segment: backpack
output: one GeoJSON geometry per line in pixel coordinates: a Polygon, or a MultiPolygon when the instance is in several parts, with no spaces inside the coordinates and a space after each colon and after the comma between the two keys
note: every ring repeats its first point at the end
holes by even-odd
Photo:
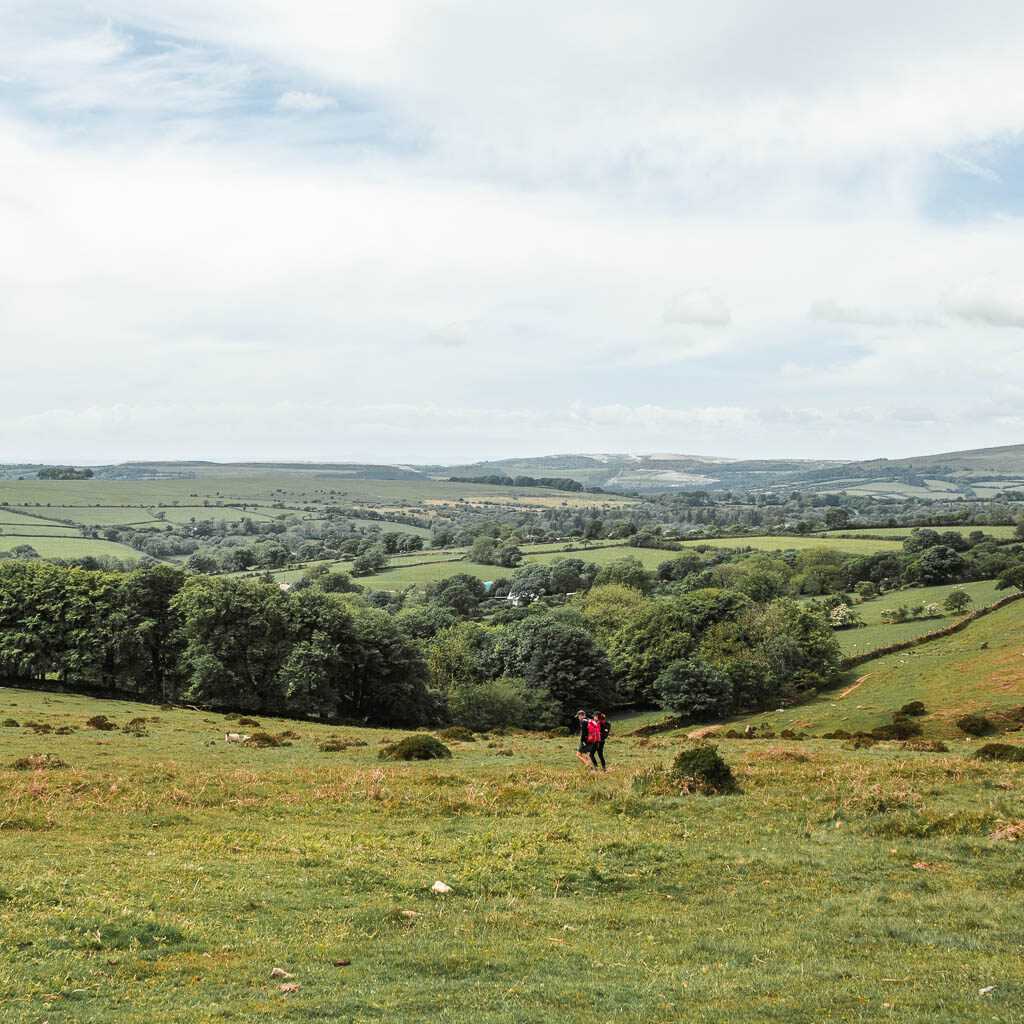
{"type": "Polygon", "coordinates": [[[592,719],[587,721],[588,731],[588,742],[595,743],[600,741],[601,737],[601,729],[599,721],[592,719]]]}

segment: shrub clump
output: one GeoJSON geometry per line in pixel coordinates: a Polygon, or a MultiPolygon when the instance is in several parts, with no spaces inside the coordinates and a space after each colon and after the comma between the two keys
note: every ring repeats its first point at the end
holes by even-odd
{"type": "Polygon", "coordinates": [[[9,718],[2,722],[3,727],[10,728],[20,728],[19,724],[15,719],[9,718]]]}
{"type": "Polygon", "coordinates": [[[920,737],[916,737],[901,743],[901,749],[908,750],[926,752],[948,752],[948,747],[942,740],[927,739],[920,737]]]}
{"type": "Polygon", "coordinates": [[[686,719],[682,717],[669,717],[655,723],[639,727],[630,733],[631,736],[644,737],[675,730],[683,727],[686,723],[686,719]]]}
{"type": "Polygon", "coordinates": [[[707,794],[729,793],[737,790],[737,785],[731,769],[718,752],[717,747],[709,744],[681,750],[675,759],[669,771],[672,778],[682,784],[686,790],[701,792],[707,794]]]}
{"type": "Polygon", "coordinates": [[[459,742],[475,742],[475,736],[471,730],[463,726],[456,725],[438,731],[436,735],[443,740],[459,742]]]}
{"type": "Polygon", "coordinates": [[[910,701],[902,706],[897,713],[897,715],[904,716],[911,716],[918,717],[927,714],[925,706],[922,701],[910,701]]]}
{"type": "Polygon", "coordinates": [[[19,771],[34,770],[56,769],[68,767],[67,763],[51,754],[35,754],[18,758],[9,765],[10,769],[19,771]]]}
{"type": "Polygon", "coordinates": [[[424,734],[417,734],[406,738],[387,747],[378,754],[380,760],[400,760],[405,761],[439,759],[452,757],[451,751],[442,743],[434,737],[424,734]]]}
{"type": "Polygon", "coordinates": [[[974,758],[1024,763],[1024,747],[1006,743],[987,743],[976,750],[974,758]]]}
{"type": "Polygon", "coordinates": [[[907,719],[896,717],[891,724],[872,729],[870,735],[876,740],[907,740],[922,733],[921,726],[907,719]]]}
{"type": "Polygon", "coordinates": [[[333,736],[326,739],[318,743],[318,747],[321,752],[341,752],[351,747],[367,746],[366,741],[354,738],[333,736]]]}
{"type": "Polygon", "coordinates": [[[548,731],[548,736],[552,738],[561,738],[570,736],[572,733],[570,729],[566,726],[558,726],[548,731]]]}
{"type": "Polygon", "coordinates": [[[287,746],[291,746],[291,742],[281,737],[265,732],[261,731],[253,734],[245,741],[246,745],[259,748],[273,748],[287,746]]]}
{"type": "Polygon", "coordinates": [[[74,733],[75,729],[71,726],[66,725],[56,729],[54,732],[55,735],[70,735],[74,733]]]}
{"type": "Polygon", "coordinates": [[[964,732],[973,736],[981,736],[986,734],[992,730],[992,725],[988,718],[983,715],[970,714],[964,716],[957,720],[956,725],[964,732]]]}
{"type": "Polygon", "coordinates": [[[53,727],[49,724],[32,721],[25,721],[25,727],[31,729],[36,734],[47,734],[53,731],[53,727]]]}
{"type": "Polygon", "coordinates": [[[102,731],[111,731],[118,728],[117,724],[109,720],[106,715],[101,714],[90,717],[85,724],[90,728],[102,731]]]}
{"type": "Polygon", "coordinates": [[[822,739],[848,740],[852,738],[852,734],[845,730],[840,729],[834,731],[822,734],[822,739]]]}
{"type": "Polygon", "coordinates": [[[243,716],[237,719],[237,725],[240,727],[245,727],[258,729],[262,728],[261,723],[252,718],[243,716]]]}
{"type": "Polygon", "coordinates": [[[855,750],[866,749],[876,746],[877,739],[869,735],[856,735],[844,745],[844,749],[855,750]]]}

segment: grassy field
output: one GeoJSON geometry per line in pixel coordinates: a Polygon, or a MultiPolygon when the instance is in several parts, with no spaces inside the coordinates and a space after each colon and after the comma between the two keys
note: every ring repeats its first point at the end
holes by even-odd
{"type": "MultiPolygon", "coordinates": [[[[866,555],[881,551],[897,551],[902,549],[902,541],[896,540],[843,537],[764,537],[720,538],[716,539],[684,542],[684,546],[694,546],[704,544],[719,548],[749,548],[760,551],[802,550],[819,547],[828,547],[850,554],[866,555]]],[[[663,553],[667,557],[671,557],[671,552],[663,553]]]]}
{"type": "Polygon", "coordinates": [[[29,544],[36,550],[41,558],[77,558],[90,556],[111,555],[119,558],[138,560],[142,554],[129,546],[113,542],[75,537],[35,537],[11,536],[5,533],[0,535],[0,550],[8,551],[21,544],[29,544]]]}
{"type": "Polygon", "coordinates": [[[890,720],[892,713],[910,700],[922,700],[933,714],[919,720],[927,737],[946,738],[962,735],[953,723],[961,715],[1024,705],[1024,664],[1022,646],[1024,631],[1024,602],[1018,600],[974,622],[965,630],[911,649],[866,662],[855,669],[851,677],[864,678],[857,688],[842,697],[843,690],[820,694],[810,702],[783,712],[743,719],[743,724],[769,723],[778,730],[790,728],[816,733],[842,728],[848,731],[869,730],[890,720]]]}
{"type": "Polygon", "coordinates": [[[968,612],[993,603],[1007,595],[1007,591],[996,591],[995,580],[987,580],[958,585],[945,585],[923,588],[909,588],[855,604],[854,610],[867,625],[860,628],[841,630],[836,634],[846,655],[864,652],[921,635],[946,626],[960,617],[944,610],[939,617],[923,618],[897,623],[886,622],[891,611],[899,606],[910,607],[915,605],[935,603],[941,606],[952,590],[961,589],[970,595],[973,602],[968,608],[968,612]]]}
{"type": "Polygon", "coordinates": [[[49,506],[31,507],[29,511],[52,520],[66,521],[81,525],[115,526],[126,525],[149,525],[157,522],[154,515],[154,508],[149,506],[125,505],[115,506],[49,506]]]}
{"type": "Polygon", "coordinates": [[[6,870],[0,884],[0,995],[6,1024],[195,1023],[211,1021],[544,1021],[632,1024],[848,1021],[1019,1021],[1024,992],[1018,894],[1024,874],[1016,844],[987,838],[996,828],[1020,820],[1024,767],[976,762],[963,742],[946,755],[907,753],[890,744],[854,753],[833,742],[725,741],[720,746],[743,790],[727,797],[657,796],[633,784],[639,771],[669,762],[684,740],[625,738],[623,721],[608,744],[612,771],[598,776],[578,768],[570,740],[519,735],[454,745],[452,760],[401,765],[377,760],[380,741],[402,734],[263,720],[264,729],[297,731],[290,747],[260,750],[224,743],[229,722],[215,714],[0,689],[0,716],[23,724],[3,729],[0,810],[6,870]],[[145,736],[89,730],[84,720],[99,712],[120,723],[145,716],[145,736]],[[68,763],[58,770],[14,771],[15,758],[49,752],[68,763]],[[321,754],[316,741],[336,733],[368,744],[321,754]],[[35,735],[25,721],[74,728],[70,735],[35,735]],[[435,879],[452,886],[445,896],[430,891],[435,879]]]}
{"type": "MultiPolygon", "coordinates": [[[[986,535],[1000,539],[1010,539],[1014,537],[1016,527],[1007,525],[983,526],[951,526],[929,527],[939,533],[954,532],[966,537],[972,532],[981,531],[986,535]]],[[[880,527],[878,528],[866,528],[863,533],[885,538],[905,538],[911,535],[916,528],[910,527],[880,527]]],[[[838,531],[834,536],[854,539],[858,539],[858,531],[847,530],[838,531]]]]}

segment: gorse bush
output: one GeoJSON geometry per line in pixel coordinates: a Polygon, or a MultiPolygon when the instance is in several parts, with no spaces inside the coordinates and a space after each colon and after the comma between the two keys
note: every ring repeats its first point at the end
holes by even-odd
{"type": "Polygon", "coordinates": [[[897,713],[898,715],[909,716],[921,716],[927,714],[925,706],[922,701],[910,701],[902,706],[897,713]]]}
{"type": "Polygon", "coordinates": [[[957,720],[956,725],[964,732],[973,736],[982,736],[992,731],[992,724],[986,716],[975,714],[970,714],[964,716],[957,720]]]}
{"type": "Polygon", "coordinates": [[[703,744],[698,746],[681,750],[674,760],[668,774],[675,780],[684,783],[688,788],[709,794],[735,792],[738,787],[730,767],[718,752],[717,746],[703,744]]]}
{"type": "Polygon", "coordinates": [[[415,735],[406,738],[387,747],[378,754],[380,760],[397,760],[406,761],[450,758],[452,755],[450,750],[438,740],[428,735],[415,735]]]}
{"type": "Polygon", "coordinates": [[[987,743],[976,750],[974,757],[982,759],[1015,762],[1024,762],[1024,746],[1020,746],[1006,743],[987,743]]]}

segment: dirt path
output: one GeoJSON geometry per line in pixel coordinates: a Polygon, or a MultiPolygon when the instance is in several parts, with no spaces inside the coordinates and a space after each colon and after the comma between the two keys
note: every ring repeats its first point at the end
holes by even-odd
{"type": "Polygon", "coordinates": [[[876,672],[871,672],[860,677],[849,687],[837,696],[836,700],[842,699],[855,690],[868,678],[872,675],[877,674],[876,672]]]}

